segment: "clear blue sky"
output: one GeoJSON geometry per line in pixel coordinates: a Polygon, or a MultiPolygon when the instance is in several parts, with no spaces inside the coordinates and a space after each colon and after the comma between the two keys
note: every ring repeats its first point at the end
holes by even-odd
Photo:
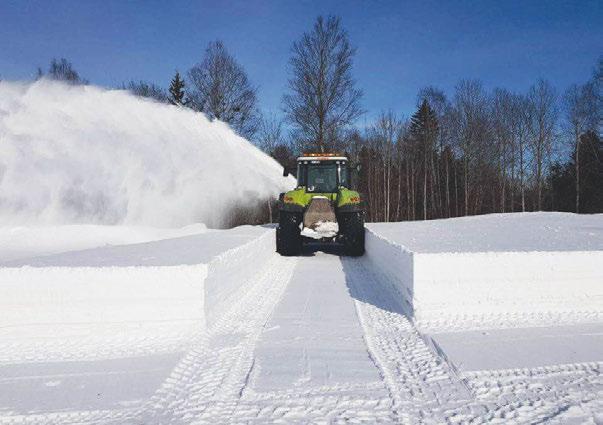
{"type": "Polygon", "coordinates": [[[589,78],[598,58],[603,54],[603,1],[430,1],[261,1],[50,1],[0,0],[0,76],[7,79],[27,79],[33,76],[37,67],[47,68],[51,57],[67,57],[82,76],[99,85],[116,86],[131,79],[152,81],[166,87],[175,70],[185,71],[199,61],[208,42],[219,38],[246,69],[253,83],[258,86],[261,110],[279,113],[287,81],[287,63],[292,42],[311,27],[318,14],[335,14],[340,16],[357,50],[354,71],[359,86],[364,92],[363,106],[367,113],[361,121],[368,122],[382,110],[389,109],[408,115],[413,111],[418,88],[434,84],[449,93],[460,78],[480,78],[488,88],[499,86],[523,92],[539,77],[547,78],[561,91],[573,82],[582,82],[589,78]]]}

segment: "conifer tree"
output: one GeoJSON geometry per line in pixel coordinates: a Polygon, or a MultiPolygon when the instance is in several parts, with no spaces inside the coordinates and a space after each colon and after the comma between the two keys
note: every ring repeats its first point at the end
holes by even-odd
{"type": "Polygon", "coordinates": [[[428,181],[431,180],[431,206],[433,210],[434,201],[433,172],[434,168],[435,142],[437,137],[438,127],[437,119],[435,114],[425,98],[418,110],[411,118],[410,131],[411,136],[416,144],[416,150],[420,153],[422,158],[423,190],[423,218],[425,221],[428,217],[428,192],[428,181]]]}
{"type": "Polygon", "coordinates": [[[184,101],[185,91],[184,93],[185,82],[181,78],[179,72],[177,72],[171,82],[169,89],[169,102],[174,105],[185,105],[185,99],[184,101]]]}

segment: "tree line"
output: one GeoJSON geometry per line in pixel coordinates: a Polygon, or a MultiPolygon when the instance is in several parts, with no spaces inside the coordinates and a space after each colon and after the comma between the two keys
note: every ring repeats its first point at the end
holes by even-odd
{"type": "MultiPolygon", "coordinates": [[[[590,79],[559,93],[547,80],[539,79],[524,93],[512,92],[504,88],[486,89],[479,80],[465,79],[458,82],[451,94],[433,86],[426,86],[417,93],[416,111],[410,118],[385,110],[367,129],[356,125],[362,114],[362,93],[353,77],[353,64],[356,51],[338,16],[317,17],[313,26],[291,45],[288,88],[282,99],[282,116],[262,114],[258,106],[258,88],[251,83],[243,67],[219,40],[209,43],[201,60],[184,75],[176,72],[167,90],[153,83],[132,80],[121,87],[138,95],[204,112],[208,117],[228,122],[235,131],[253,142],[284,165],[290,166],[303,151],[336,151],[346,153],[362,170],[355,182],[368,204],[368,221],[420,220],[499,212],[551,210],[585,213],[603,212],[603,144],[601,138],[601,86],[603,79],[603,59],[599,59],[590,79]]],[[[86,83],[65,59],[53,60],[46,76],[79,84],[86,83]]]]}
{"type": "Polygon", "coordinates": [[[375,221],[392,221],[442,218],[489,213],[550,210],[586,213],[603,212],[603,146],[600,135],[600,89],[601,75],[599,71],[589,82],[571,87],[560,97],[548,82],[539,79],[526,93],[515,93],[499,88],[488,92],[478,80],[461,80],[450,97],[435,87],[422,88],[417,97],[417,110],[410,119],[404,119],[391,112],[382,113],[377,122],[364,132],[354,132],[348,153],[367,171],[360,175],[358,186],[365,193],[369,203],[369,219],[375,221]]]}

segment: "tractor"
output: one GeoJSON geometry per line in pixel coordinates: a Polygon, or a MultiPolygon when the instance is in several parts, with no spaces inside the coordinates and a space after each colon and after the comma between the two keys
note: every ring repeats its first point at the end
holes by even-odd
{"type": "MultiPolygon", "coordinates": [[[[293,256],[301,254],[304,243],[312,242],[341,244],[346,255],[359,256],[364,254],[365,231],[364,226],[365,209],[360,194],[351,189],[352,171],[358,171],[360,167],[351,167],[347,157],[342,155],[331,153],[308,153],[298,158],[296,170],[297,188],[279,195],[279,221],[276,233],[276,251],[284,256],[293,256]]],[[[293,171],[285,166],[283,175],[287,176],[293,171]]]]}

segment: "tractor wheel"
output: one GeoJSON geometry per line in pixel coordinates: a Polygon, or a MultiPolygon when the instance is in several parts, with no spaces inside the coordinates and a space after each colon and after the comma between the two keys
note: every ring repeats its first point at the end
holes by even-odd
{"type": "Polygon", "coordinates": [[[340,224],[341,238],[346,255],[353,256],[362,256],[365,251],[365,239],[364,216],[362,212],[356,212],[352,213],[344,213],[340,215],[340,224]]]}
{"type": "Polygon", "coordinates": [[[279,224],[276,231],[276,248],[277,252],[284,256],[291,256],[300,255],[302,248],[302,239],[299,226],[300,220],[298,214],[281,211],[279,213],[279,224]]]}

